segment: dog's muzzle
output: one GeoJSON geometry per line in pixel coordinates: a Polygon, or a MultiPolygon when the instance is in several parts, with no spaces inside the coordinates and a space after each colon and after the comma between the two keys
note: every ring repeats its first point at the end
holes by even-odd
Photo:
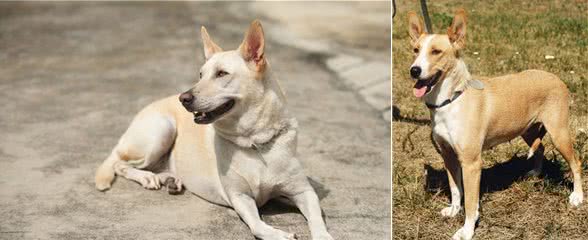
{"type": "Polygon", "coordinates": [[[220,118],[223,115],[231,110],[235,104],[235,100],[234,99],[230,99],[230,100],[210,111],[206,112],[197,112],[195,111],[193,112],[194,116],[194,122],[198,124],[208,124],[213,122],[220,118]]]}
{"type": "Polygon", "coordinates": [[[209,111],[198,111],[193,105],[195,98],[191,91],[187,91],[179,95],[179,100],[187,111],[194,113],[194,122],[198,124],[208,124],[213,122],[226,113],[232,109],[235,104],[235,100],[231,99],[219,106],[209,111]]]}
{"type": "MultiPolygon", "coordinates": [[[[416,97],[420,98],[427,94],[438,81],[442,74],[442,71],[438,71],[433,75],[428,78],[422,79],[415,78],[418,79],[413,88],[413,92],[416,97]]],[[[413,72],[411,67],[411,76],[413,72]]],[[[419,76],[420,74],[420,67],[419,69],[419,76]]]]}

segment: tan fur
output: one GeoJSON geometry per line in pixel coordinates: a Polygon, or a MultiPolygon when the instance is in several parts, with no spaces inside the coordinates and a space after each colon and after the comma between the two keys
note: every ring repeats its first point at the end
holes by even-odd
{"type": "MultiPolygon", "coordinates": [[[[431,76],[438,71],[442,72],[440,79],[423,98],[426,103],[438,105],[450,98],[458,91],[464,91],[456,100],[441,108],[431,109],[433,137],[440,147],[447,171],[452,195],[451,206],[440,211],[443,216],[452,217],[456,215],[460,208],[461,191],[464,195],[466,218],[464,226],[452,237],[456,239],[469,239],[473,237],[475,224],[479,216],[478,208],[482,165],[481,151],[520,136],[522,136],[531,148],[529,158],[537,152],[542,154],[543,148],[541,141],[546,131],[550,134],[556,147],[569,164],[574,178],[574,190],[569,199],[571,205],[578,206],[583,200],[581,169],[581,161],[575,156],[572,146],[572,139],[568,129],[569,104],[570,99],[567,87],[558,77],[550,73],[538,70],[530,70],[498,77],[477,79],[484,83],[484,88],[480,90],[469,87],[469,83],[473,80],[460,56],[460,51],[465,45],[466,11],[458,10],[447,35],[435,35],[425,34],[422,30],[422,23],[414,13],[409,14],[409,30],[412,44],[418,57],[413,66],[427,66],[421,72],[430,73],[426,77],[431,76]],[[433,50],[440,51],[434,55],[433,50]]],[[[541,166],[541,158],[536,156],[534,171],[539,171],[541,166]]]]}

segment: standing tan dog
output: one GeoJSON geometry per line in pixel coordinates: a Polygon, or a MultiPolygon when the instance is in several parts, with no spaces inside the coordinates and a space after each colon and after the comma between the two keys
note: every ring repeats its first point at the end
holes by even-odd
{"type": "Polygon", "coordinates": [[[96,172],[96,187],[100,190],[109,189],[116,174],[138,182],[147,189],[158,189],[164,183],[170,192],[180,191],[183,185],[191,192],[213,203],[231,207],[235,210],[257,238],[277,240],[295,239],[295,235],[274,228],[261,221],[257,208],[274,197],[285,197],[297,206],[307,220],[313,239],[332,239],[326,229],[322,216],[318,198],[296,157],[297,135],[297,121],[287,115],[285,98],[276,78],[272,75],[264,54],[264,35],[260,22],[254,21],[245,35],[243,42],[237,50],[224,51],[211,40],[205,28],[201,29],[206,61],[200,70],[200,79],[189,91],[154,102],[139,112],[110,155],[96,172]],[[156,164],[165,158],[169,158],[169,171],[157,174],[145,169],[156,164]]]}
{"type": "MultiPolygon", "coordinates": [[[[442,216],[453,217],[461,210],[460,202],[463,193],[465,201],[465,225],[453,235],[453,239],[472,239],[476,222],[479,216],[479,194],[482,165],[481,151],[521,135],[530,148],[529,158],[536,152],[542,154],[543,148],[541,141],[546,132],[550,134],[555,146],[569,164],[574,180],[574,188],[569,198],[569,203],[573,206],[579,206],[583,200],[581,169],[581,161],[575,156],[568,127],[569,93],[565,84],[553,74],[537,70],[528,70],[523,72],[480,81],[472,78],[460,56],[461,50],[465,47],[466,15],[464,10],[458,10],[446,35],[425,33],[422,21],[414,12],[409,13],[409,33],[415,56],[415,60],[410,69],[411,77],[416,80],[414,95],[424,100],[431,113],[433,138],[439,147],[447,170],[451,192],[451,205],[441,211],[442,216]]],[[[534,174],[541,170],[541,157],[535,157],[534,174]]]]}

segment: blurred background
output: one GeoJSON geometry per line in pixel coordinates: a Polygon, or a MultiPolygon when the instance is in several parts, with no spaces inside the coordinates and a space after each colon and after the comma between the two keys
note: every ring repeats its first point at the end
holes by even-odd
{"type": "MultiPolygon", "coordinates": [[[[214,40],[225,49],[235,49],[239,45],[250,22],[257,18],[261,20],[266,34],[266,55],[287,94],[290,112],[300,120],[299,157],[317,189],[330,233],[337,239],[385,239],[390,237],[390,4],[386,2],[292,2],[276,3],[254,2],[160,2],[140,3],[94,2],[83,3],[43,2],[2,2],[0,6],[0,213],[0,239],[254,239],[249,230],[233,210],[211,204],[187,192],[178,196],[170,196],[164,191],[147,191],[134,182],[119,178],[111,190],[103,193],[94,189],[93,176],[95,169],[109,153],[136,113],[152,101],[187,90],[193,84],[204,61],[199,34],[200,26],[205,25],[214,40]]],[[[272,203],[261,210],[263,218],[268,224],[299,235],[301,239],[310,239],[305,219],[297,210],[272,203]]]]}
{"type": "MultiPolygon", "coordinates": [[[[472,75],[489,77],[509,74],[529,69],[539,69],[553,73],[566,83],[571,93],[570,129],[575,137],[574,147],[577,155],[584,163],[584,186],[588,186],[588,85],[588,2],[574,0],[552,1],[427,1],[434,33],[444,34],[451,23],[455,11],[459,8],[464,8],[468,16],[467,23],[466,46],[463,57],[472,75]]],[[[420,1],[412,0],[398,6],[398,12],[393,23],[393,221],[394,239],[449,239],[463,224],[463,211],[455,218],[443,219],[439,213],[449,202],[447,179],[442,159],[431,144],[430,114],[425,105],[412,94],[413,81],[409,75],[409,68],[413,60],[408,34],[408,10],[421,14],[420,1]]],[[[588,233],[588,207],[586,203],[578,209],[569,208],[568,196],[571,192],[571,181],[567,164],[551,143],[549,137],[544,137],[545,158],[543,175],[537,178],[524,178],[525,173],[532,167],[527,159],[528,147],[520,137],[483,153],[484,169],[482,176],[481,218],[476,233],[475,239],[585,239],[588,233]]]]}

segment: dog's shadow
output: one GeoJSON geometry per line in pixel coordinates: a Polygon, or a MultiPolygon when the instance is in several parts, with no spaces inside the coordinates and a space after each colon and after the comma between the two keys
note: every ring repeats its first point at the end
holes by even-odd
{"type": "MultiPolygon", "coordinates": [[[[519,156],[515,155],[508,161],[497,164],[482,171],[480,194],[486,193],[490,193],[507,189],[514,183],[522,180],[528,177],[528,173],[533,168],[533,163],[532,159],[527,160],[526,156],[519,156]]],[[[450,197],[450,192],[446,170],[444,168],[438,169],[434,168],[429,164],[424,164],[425,176],[425,191],[434,193],[441,192],[450,197]]],[[[562,171],[563,167],[560,160],[550,160],[543,158],[543,168],[541,173],[538,177],[551,184],[558,185],[563,185],[571,190],[573,183],[566,179],[562,171]]],[[[429,119],[415,119],[406,117],[401,114],[400,109],[396,106],[392,106],[392,116],[394,122],[404,122],[422,126],[431,124],[429,119]]],[[[433,144],[437,152],[439,152],[438,146],[433,144]]]]}
{"type": "MultiPolygon", "coordinates": [[[[508,161],[501,163],[495,165],[482,171],[481,181],[480,194],[490,193],[507,189],[514,183],[529,177],[528,174],[534,165],[531,159],[527,160],[526,156],[515,156],[508,161]]],[[[441,192],[447,196],[451,196],[448,184],[447,171],[443,168],[439,169],[433,168],[430,164],[425,164],[425,190],[429,192],[441,192]]],[[[566,179],[562,171],[563,167],[560,161],[543,159],[543,168],[541,174],[537,177],[551,184],[565,186],[571,190],[573,183],[566,179]]]]}
{"type": "MultiPolygon", "coordinates": [[[[287,213],[301,213],[297,207],[293,203],[288,200],[284,198],[278,199],[273,199],[269,201],[259,209],[260,215],[267,215],[265,216],[277,215],[287,213]]],[[[308,176],[308,180],[318,196],[319,200],[322,200],[323,198],[327,197],[330,192],[325,186],[325,185],[309,177],[308,176]]],[[[323,215],[324,218],[324,212],[323,215]]]]}

